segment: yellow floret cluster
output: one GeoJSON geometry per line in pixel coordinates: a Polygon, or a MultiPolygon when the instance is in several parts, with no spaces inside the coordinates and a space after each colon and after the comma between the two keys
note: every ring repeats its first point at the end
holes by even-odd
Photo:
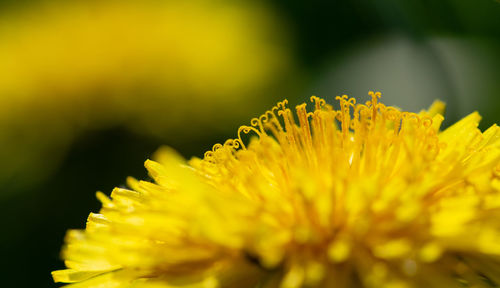
{"type": "Polygon", "coordinates": [[[410,113],[379,103],[380,93],[370,92],[371,100],[362,105],[347,96],[337,97],[339,110],[317,97],[311,97],[314,107],[309,113],[305,104],[297,106],[294,114],[283,101],[239,130],[237,138],[215,145],[202,159],[194,158],[187,162],[169,148],[163,148],[146,165],[153,182],[128,179],[129,189],[115,188],[110,197],[97,193],[103,205],[100,213],[89,215],[86,230],[69,230],[63,254],[68,269],[52,272],[57,282],[78,282],[73,287],[274,287],[287,288],[310,287],[388,287],[392,288],[429,287],[495,287],[500,283],[500,128],[495,125],[483,132],[478,129],[479,113],[473,113],[441,132],[443,103],[436,101],[427,112],[410,113]]]}

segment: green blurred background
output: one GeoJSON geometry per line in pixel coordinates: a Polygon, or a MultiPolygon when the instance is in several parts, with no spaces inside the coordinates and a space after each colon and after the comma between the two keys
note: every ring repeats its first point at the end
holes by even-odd
{"type": "Polygon", "coordinates": [[[88,213],[100,209],[94,191],[110,192],[114,186],[123,186],[126,177],[147,178],[143,163],[160,145],[170,145],[186,157],[200,156],[214,144],[234,136],[237,127],[287,97],[292,105],[307,101],[312,94],[332,99],[341,93],[367,100],[367,90],[382,91],[384,103],[415,111],[425,108],[438,98],[447,102],[446,126],[476,109],[483,115],[482,129],[498,121],[500,108],[500,2],[491,0],[398,1],[394,0],[320,1],[271,0],[267,1],[158,1],[15,1],[0,1],[0,174],[2,287],[58,287],[51,280],[50,271],[63,268],[58,255],[66,229],[83,228],[88,213]]]}

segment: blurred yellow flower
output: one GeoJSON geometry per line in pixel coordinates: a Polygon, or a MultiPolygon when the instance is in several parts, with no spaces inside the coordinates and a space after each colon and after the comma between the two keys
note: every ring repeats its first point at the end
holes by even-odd
{"type": "Polygon", "coordinates": [[[51,152],[60,151],[81,129],[98,128],[119,125],[126,125],[144,134],[167,135],[179,128],[207,132],[219,121],[237,118],[243,111],[237,107],[258,107],[261,93],[276,83],[279,75],[284,75],[290,66],[284,38],[278,22],[266,6],[247,2],[197,0],[193,1],[48,1],[25,8],[12,9],[2,13],[0,22],[0,145],[14,150],[6,150],[1,158],[13,160],[0,168],[2,177],[8,174],[3,168],[26,172],[30,169],[28,162],[41,158],[43,167],[35,167],[34,171],[46,170],[47,162],[54,162],[51,152]],[[50,160],[42,158],[50,153],[50,160]],[[21,158],[12,159],[11,154],[21,158]]]}
{"type": "Polygon", "coordinates": [[[475,112],[443,131],[439,131],[444,104],[436,101],[431,108],[418,114],[401,111],[378,102],[381,93],[370,92],[372,99],[364,104],[356,104],[355,98],[339,97],[340,110],[336,110],[322,99],[313,96],[314,110],[308,113],[305,103],[296,107],[296,115],[283,102],[238,130],[238,137],[216,145],[201,159],[194,158],[187,163],[169,148],[161,149],[152,161],[144,163],[155,183],[128,179],[130,189],[115,188],[110,197],[97,193],[103,207],[99,214],[89,214],[86,230],[69,230],[62,254],[68,269],[52,272],[56,282],[79,282],[70,287],[423,287],[496,287],[500,281],[500,128],[495,125],[483,132],[476,129],[481,116],[475,112]],[[256,134],[247,144],[241,137],[250,131],[256,134]]]}

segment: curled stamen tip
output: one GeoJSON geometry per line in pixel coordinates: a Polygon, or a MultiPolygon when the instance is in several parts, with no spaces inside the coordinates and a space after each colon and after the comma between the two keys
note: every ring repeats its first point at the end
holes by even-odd
{"type": "Polygon", "coordinates": [[[278,116],[287,117],[288,115],[289,112],[290,114],[290,109],[286,108],[282,109],[284,110],[279,110],[278,112],[278,116]]]}
{"type": "Polygon", "coordinates": [[[229,139],[224,143],[224,147],[227,147],[231,149],[236,149],[240,147],[239,140],[237,139],[229,139]]]}
{"type": "Polygon", "coordinates": [[[248,126],[240,126],[238,130],[239,131],[243,131],[244,133],[248,133],[250,130],[248,126]]]}
{"type": "Polygon", "coordinates": [[[257,126],[259,122],[259,119],[255,117],[256,118],[252,118],[250,122],[252,126],[257,126]]]}
{"type": "Polygon", "coordinates": [[[374,97],[381,98],[381,92],[379,92],[369,91],[368,94],[369,96],[374,97]]]}
{"type": "Polygon", "coordinates": [[[342,100],[347,100],[348,98],[348,96],[344,94],[345,95],[340,96],[336,96],[335,99],[337,100],[344,101],[342,100]]]}
{"type": "Polygon", "coordinates": [[[221,148],[222,148],[223,145],[219,143],[215,144],[214,144],[212,148],[213,153],[214,152],[221,148]]]}
{"type": "Polygon", "coordinates": [[[279,105],[277,106],[281,106],[283,108],[288,104],[288,100],[286,99],[285,99],[277,104],[279,105]]]}
{"type": "Polygon", "coordinates": [[[300,104],[295,107],[297,109],[295,110],[299,110],[306,107],[308,105],[305,103],[301,103],[303,104],[300,104]]]}

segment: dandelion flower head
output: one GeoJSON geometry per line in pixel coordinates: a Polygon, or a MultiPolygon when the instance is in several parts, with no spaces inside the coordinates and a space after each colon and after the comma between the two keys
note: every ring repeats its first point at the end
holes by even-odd
{"type": "Polygon", "coordinates": [[[76,282],[73,287],[275,287],[285,288],[308,287],[497,287],[500,283],[500,130],[496,124],[482,133],[477,127],[480,117],[476,111],[445,130],[440,130],[444,103],[437,101],[428,110],[415,114],[379,103],[380,93],[369,92],[371,99],[362,105],[347,96],[337,97],[340,106],[338,110],[319,97],[310,97],[314,108],[308,111],[306,104],[298,105],[294,114],[284,101],[238,130],[238,137],[216,145],[202,159],[194,158],[187,162],[170,149],[164,148],[145,163],[153,182],[128,179],[129,189],[115,188],[110,197],[97,193],[103,206],[99,214],[90,214],[85,230],[70,230],[62,254],[68,269],[52,272],[57,282],[76,282]],[[248,141],[243,139],[247,133],[256,134],[248,141]]]}

